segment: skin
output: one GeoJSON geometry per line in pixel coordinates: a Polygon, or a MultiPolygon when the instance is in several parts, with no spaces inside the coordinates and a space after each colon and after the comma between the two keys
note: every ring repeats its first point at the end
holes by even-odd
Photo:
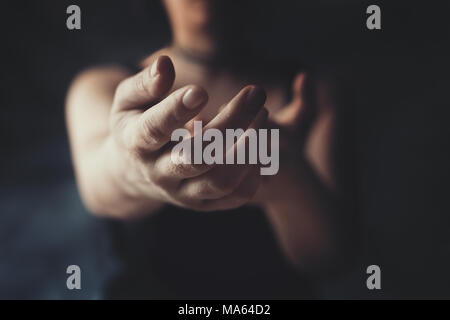
{"type": "MultiPolygon", "coordinates": [[[[252,77],[229,68],[198,64],[181,57],[170,47],[158,51],[142,62],[143,70],[134,76],[120,67],[97,68],[84,71],[75,78],[67,97],[67,122],[78,185],[85,204],[94,214],[119,219],[134,219],[157,212],[163,205],[170,204],[200,211],[210,211],[232,209],[248,204],[260,206],[268,216],[284,253],[293,264],[304,271],[325,262],[337,252],[337,232],[334,228],[336,216],[334,198],[335,189],[331,163],[334,108],[332,100],[327,97],[326,88],[311,75],[299,74],[292,85],[293,101],[285,103],[282,87],[267,79],[257,79],[263,86],[247,85],[246,80],[252,77]],[[170,137],[173,130],[182,127],[190,128],[194,119],[204,120],[205,128],[216,128],[223,131],[227,128],[280,128],[280,170],[277,175],[261,177],[259,167],[255,165],[174,165],[170,158],[170,137]]],[[[175,46],[213,60],[229,38],[214,31],[214,1],[190,0],[165,0],[173,30],[175,46]]]]}

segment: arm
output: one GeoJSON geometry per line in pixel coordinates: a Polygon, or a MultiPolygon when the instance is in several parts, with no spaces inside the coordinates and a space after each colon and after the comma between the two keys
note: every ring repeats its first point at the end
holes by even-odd
{"type": "MultiPolygon", "coordinates": [[[[171,161],[170,137],[173,131],[184,126],[204,108],[208,99],[207,93],[200,87],[192,85],[170,92],[175,76],[172,61],[167,57],[161,56],[148,68],[136,75],[130,75],[119,69],[99,69],[83,73],[73,83],[67,99],[67,121],[78,185],[85,204],[93,213],[116,218],[132,218],[151,213],[166,203],[202,211],[224,210],[239,207],[249,201],[259,187],[259,171],[249,166],[227,166],[176,164],[171,161]]],[[[259,87],[249,86],[240,91],[214,119],[206,125],[210,128],[217,128],[223,132],[228,128],[258,127],[264,123],[267,113],[264,108],[265,94],[259,87]]]]}
{"type": "Polygon", "coordinates": [[[151,212],[159,208],[163,204],[156,199],[138,199],[138,192],[128,181],[132,179],[125,170],[127,160],[112,137],[110,127],[110,115],[116,89],[121,82],[131,76],[127,71],[119,68],[99,68],[86,71],[77,76],[72,85],[67,96],[66,109],[67,124],[72,151],[72,156],[77,180],[80,192],[85,204],[93,213],[102,214],[108,213],[112,216],[117,216],[128,212],[132,215],[138,215],[141,208],[151,212]]]}
{"type": "Polygon", "coordinates": [[[293,87],[293,100],[289,105],[271,117],[272,126],[280,128],[280,172],[275,176],[265,178],[256,200],[264,208],[277,236],[282,248],[291,262],[302,270],[326,266],[331,259],[336,255],[339,247],[339,207],[334,180],[333,167],[333,140],[335,120],[335,110],[332,99],[326,99],[327,93],[323,87],[318,89],[311,78],[302,74],[297,77],[293,87]]]}

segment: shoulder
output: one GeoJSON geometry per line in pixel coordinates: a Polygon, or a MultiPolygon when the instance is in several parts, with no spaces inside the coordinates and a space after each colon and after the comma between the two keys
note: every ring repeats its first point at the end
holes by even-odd
{"type": "Polygon", "coordinates": [[[120,82],[131,76],[132,72],[123,66],[117,65],[112,65],[108,66],[97,66],[84,69],[75,75],[69,86],[66,103],[74,99],[78,100],[79,97],[93,97],[97,95],[109,94],[115,91],[120,82]]]}
{"type": "Polygon", "coordinates": [[[119,82],[128,77],[133,73],[125,67],[117,65],[111,66],[98,66],[85,69],[78,73],[74,78],[71,83],[71,87],[85,86],[106,84],[110,83],[119,82]]]}

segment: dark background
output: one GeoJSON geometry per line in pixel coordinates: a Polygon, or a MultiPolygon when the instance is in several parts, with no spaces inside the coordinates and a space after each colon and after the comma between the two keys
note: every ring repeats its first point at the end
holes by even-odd
{"type": "MultiPolygon", "coordinates": [[[[355,152],[346,156],[354,165],[360,248],[350,268],[321,284],[319,297],[338,298],[385,298],[450,297],[450,223],[448,199],[449,163],[448,149],[450,133],[447,117],[449,113],[449,5],[436,1],[321,1],[253,1],[254,14],[262,23],[250,26],[246,32],[255,49],[275,59],[297,59],[312,65],[348,65],[352,72],[351,88],[356,108],[347,116],[353,120],[351,130],[356,143],[355,152]],[[382,271],[382,291],[372,293],[366,289],[366,266],[378,264],[382,271]],[[369,4],[378,4],[382,10],[382,31],[366,30],[366,9],[369,4]]],[[[0,298],[101,298],[103,284],[118,267],[103,222],[90,216],[83,208],[74,183],[64,119],[64,98],[71,80],[77,72],[91,65],[135,61],[171,41],[165,14],[159,1],[30,1],[4,3],[1,11],[0,134],[0,298]],[[65,286],[65,268],[71,264],[81,265],[84,290],[70,293],[65,286]],[[75,3],[82,8],[82,31],[69,31],[66,27],[66,7],[75,3]]]]}

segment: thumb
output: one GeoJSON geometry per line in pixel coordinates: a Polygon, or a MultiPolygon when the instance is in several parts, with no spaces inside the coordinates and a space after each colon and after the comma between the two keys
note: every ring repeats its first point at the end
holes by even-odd
{"type": "Polygon", "coordinates": [[[160,56],[153,62],[152,66],[145,69],[137,74],[126,79],[120,83],[116,90],[113,109],[115,111],[122,111],[139,110],[143,112],[150,106],[160,101],[165,96],[172,86],[175,78],[175,72],[173,64],[171,60],[168,56],[160,56]]]}
{"type": "Polygon", "coordinates": [[[314,114],[314,91],[312,77],[303,72],[295,77],[292,87],[292,99],[289,104],[274,115],[273,119],[278,125],[283,126],[291,130],[295,131],[299,130],[303,127],[307,126],[307,124],[311,122],[314,114]]]}

